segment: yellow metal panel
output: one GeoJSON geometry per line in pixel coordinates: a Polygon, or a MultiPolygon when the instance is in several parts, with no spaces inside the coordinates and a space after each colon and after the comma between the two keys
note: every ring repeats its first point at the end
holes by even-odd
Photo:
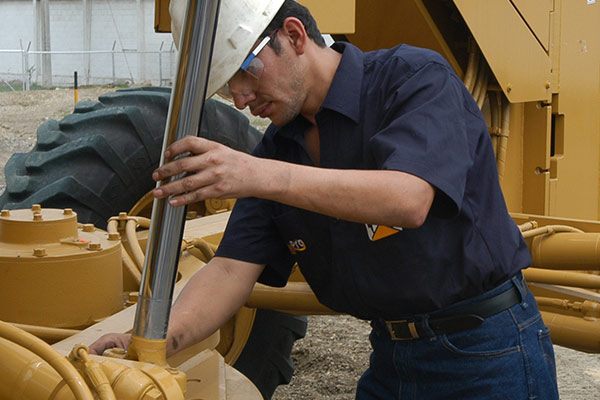
{"type": "Polygon", "coordinates": [[[356,33],[347,36],[351,42],[365,51],[396,46],[401,43],[432,49],[440,53],[447,59],[458,75],[462,77],[462,70],[454,55],[421,0],[405,0],[401,1],[395,0],[356,0],[356,33]]]}
{"type": "Polygon", "coordinates": [[[554,0],[512,0],[512,2],[540,43],[547,52],[549,50],[550,36],[550,13],[553,9],[554,5],[554,0]]]}
{"type": "Polygon", "coordinates": [[[550,107],[540,107],[539,103],[533,102],[524,104],[524,117],[523,126],[524,132],[523,155],[523,212],[537,214],[547,214],[548,208],[548,202],[549,168],[551,113],[550,107]]]}
{"type": "Polygon", "coordinates": [[[541,100],[549,100],[551,93],[550,89],[551,77],[551,60],[509,0],[454,0],[455,4],[469,27],[504,92],[511,102],[521,102],[541,100]]]}
{"type": "MultiPolygon", "coordinates": [[[[322,33],[338,34],[353,33],[355,28],[355,0],[330,0],[326,1],[318,0],[299,0],[299,2],[309,8],[316,20],[322,33]]],[[[171,20],[168,9],[170,0],[155,0],[155,32],[171,32],[171,20]]]]}
{"type": "Polygon", "coordinates": [[[298,1],[309,9],[315,18],[322,33],[339,34],[353,33],[355,30],[355,0],[300,0],[298,1]]]}
{"type": "Polygon", "coordinates": [[[553,45],[560,50],[559,65],[559,90],[557,102],[553,102],[554,112],[561,115],[561,123],[557,125],[557,134],[562,133],[561,156],[556,158],[556,182],[552,189],[552,215],[586,219],[599,219],[600,213],[600,89],[600,2],[588,5],[586,1],[563,0],[557,3],[560,21],[560,42],[553,45]]]}
{"type": "Polygon", "coordinates": [[[155,0],[155,23],[154,21],[155,32],[171,32],[171,20],[169,12],[169,6],[170,0],[155,0]]]}
{"type": "Polygon", "coordinates": [[[510,115],[511,115],[506,164],[505,173],[502,188],[505,199],[508,209],[512,212],[521,212],[523,208],[523,153],[524,131],[523,126],[524,110],[523,103],[511,104],[510,115]]]}

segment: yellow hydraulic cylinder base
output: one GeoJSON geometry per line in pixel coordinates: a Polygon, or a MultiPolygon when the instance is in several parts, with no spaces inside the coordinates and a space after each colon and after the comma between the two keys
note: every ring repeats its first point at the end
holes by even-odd
{"type": "Polygon", "coordinates": [[[29,210],[2,210],[0,214],[0,307],[0,319],[10,322],[53,328],[77,328],[91,325],[97,321],[123,309],[121,251],[119,239],[97,229],[91,224],[78,225],[76,214],[71,210],[43,209],[37,204],[29,210]]]}

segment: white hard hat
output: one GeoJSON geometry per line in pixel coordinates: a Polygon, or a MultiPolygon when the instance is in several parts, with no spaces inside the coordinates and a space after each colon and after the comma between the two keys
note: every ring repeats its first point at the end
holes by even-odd
{"type": "MultiPolygon", "coordinates": [[[[284,0],[221,0],[217,31],[214,46],[207,92],[207,97],[209,97],[226,84],[237,71],[261,34],[276,15],[284,0]]],[[[175,43],[178,48],[188,0],[170,0],[170,11],[172,22],[172,32],[175,43]]]]}

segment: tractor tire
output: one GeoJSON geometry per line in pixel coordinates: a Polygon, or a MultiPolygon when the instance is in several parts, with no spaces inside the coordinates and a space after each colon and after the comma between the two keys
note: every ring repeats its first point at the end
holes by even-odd
{"type": "MultiPolygon", "coordinates": [[[[104,229],[110,217],[129,209],[155,185],[150,175],[159,163],[171,92],[169,88],[146,88],[117,91],[100,96],[98,101],[83,101],[77,104],[74,113],[65,117],[61,121],[49,120],[37,129],[37,143],[29,153],[15,153],[5,166],[6,190],[0,197],[0,209],[20,209],[39,204],[47,208],[72,208],[78,215],[79,222],[90,223],[104,229]]],[[[248,341],[234,367],[246,375],[268,400],[279,384],[288,383],[292,375],[291,347],[296,340],[305,336],[307,323],[305,318],[267,310],[258,310],[248,341]]],[[[236,110],[215,100],[205,102],[205,112],[199,136],[220,142],[240,151],[250,152],[263,135],[249,124],[248,119],[236,110]]]]}

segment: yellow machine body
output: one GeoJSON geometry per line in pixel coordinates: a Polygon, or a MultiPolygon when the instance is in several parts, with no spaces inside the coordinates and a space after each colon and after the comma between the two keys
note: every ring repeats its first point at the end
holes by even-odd
{"type": "Polygon", "coordinates": [[[0,217],[0,310],[0,320],[56,328],[75,328],[92,324],[122,309],[123,303],[120,240],[114,237],[110,238],[105,232],[96,230],[92,224],[78,225],[76,215],[72,210],[52,210],[35,206],[30,210],[3,211],[0,217]]]}
{"type": "MultiPolygon", "coordinates": [[[[313,12],[324,33],[339,34],[364,50],[395,46],[402,43],[431,48],[441,53],[464,80],[487,119],[505,200],[532,253],[533,266],[524,272],[555,343],[583,351],[600,353],[600,67],[600,2],[561,0],[301,0],[313,12]]],[[[260,396],[243,377],[238,377],[224,362],[233,363],[242,351],[254,319],[253,307],[274,309],[301,314],[319,314],[332,312],[319,303],[298,272],[284,289],[257,285],[245,307],[217,334],[198,346],[167,361],[186,375],[174,373],[162,356],[143,354],[154,350],[141,350],[141,360],[152,361],[135,364],[86,356],[85,350],[70,350],[79,342],[89,343],[104,332],[128,332],[133,318],[134,289],[139,285],[148,220],[140,217],[151,200],[148,196],[135,205],[131,213],[112,218],[105,233],[88,225],[79,225],[71,210],[46,210],[36,205],[31,210],[1,211],[0,225],[0,319],[14,324],[0,330],[0,398],[31,392],[31,399],[75,399],[65,385],[65,377],[46,361],[50,354],[70,355],[71,362],[87,385],[98,391],[122,390],[113,378],[127,369],[131,386],[117,398],[168,398],[251,399],[260,396]],[[55,343],[50,351],[22,332],[15,333],[15,325],[55,343]],[[178,392],[152,392],[167,382],[182,389],[178,392]],[[163,378],[151,378],[148,368],[159,368],[163,378]],[[133,383],[151,381],[144,390],[133,383]]],[[[176,294],[191,274],[211,258],[225,226],[232,203],[210,202],[193,209],[185,229],[176,294]],[[198,211],[214,216],[194,219],[198,211]]],[[[170,32],[169,0],[156,0],[156,31],[170,32]]]]}

